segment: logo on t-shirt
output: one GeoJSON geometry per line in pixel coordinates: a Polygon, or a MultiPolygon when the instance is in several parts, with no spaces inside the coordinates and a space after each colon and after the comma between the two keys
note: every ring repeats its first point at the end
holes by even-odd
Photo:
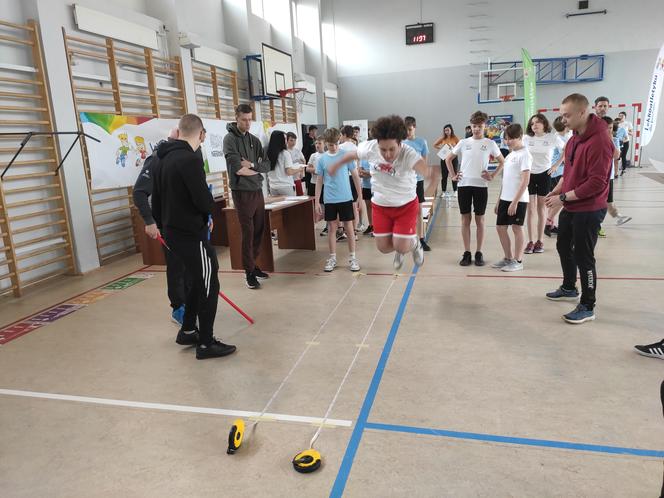
{"type": "Polygon", "coordinates": [[[484,144],[480,146],[480,150],[485,151],[487,150],[487,145],[484,144]]]}
{"type": "Polygon", "coordinates": [[[396,171],[392,164],[388,163],[379,163],[374,165],[374,169],[392,176],[396,175],[396,171]]]}
{"type": "Polygon", "coordinates": [[[466,145],[465,150],[469,150],[468,151],[472,150],[472,145],[466,145]]]}

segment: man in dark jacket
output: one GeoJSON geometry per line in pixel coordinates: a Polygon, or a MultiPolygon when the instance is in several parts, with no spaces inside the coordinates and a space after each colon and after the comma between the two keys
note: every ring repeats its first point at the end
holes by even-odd
{"type": "Polygon", "coordinates": [[[159,226],[163,227],[164,237],[168,246],[182,261],[191,279],[191,290],[187,296],[183,324],[175,341],[182,345],[197,345],[196,354],[197,359],[226,356],[236,350],[235,346],[223,344],[213,337],[213,328],[219,292],[218,263],[215,250],[209,241],[209,218],[214,206],[214,200],[207,186],[202,157],[196,153],[205,137],[205,130],[199,116],[188,114],[182,117],[178,125],[178,139],[166,143],[159,147],[157,153],[161,165],[154,176],[153,204],[152,209],[154,218],[159,226]],[[198,317],[199,329],[195,328],[198,317]]]}
{"type": "MultiPolygon", "coordinates": [[[[157,151],[158,147],[167,141],[161,141],[150,156],[146,160],[133,188],[133,197],[134,203],[145,223],[145,232],[150,238],[155,239],[160,235],[161,228],[154,219],[149,199],[152,195],[154,173],[160,166],[157,151]]],[[[172,319],[182,327],[184,317],[185,301],[191,285],[183,263],[173,252],[163,247],[164,255],[165,253],[168,296],[172,310],[172,319]]],[[[177,138],[177,129],[173,129],[169,136],[169,142],[177,138]]],[[[200,148],[196,153],[200,153],[200,148]]]]}
{"type": "Polygon", "coordinates": [[[247,286],[251,289],[260,289],[259,279],[263,280],[270,277],[256,266],[255,261],[259,254],[265,223],[265,209],[262,188],[263,176],[259,173],[266,173],[270,171],[270,161],[265,157],[260,140],[249,132],[252,120],[252,108],[246,104],[239,104],[235,110],[236,122],[228,124],[227,128],[228,132],[223,141],[223,150],[226,161],[233,201],[242,231],[242,254],[243,266],[245,270],[247,286]]]}
{"type": "Polygon", "coordinates": [[[585,95],[571,94],[562,101],[561,112],[564,124],[575,132],[565,146],[565,170],[563,179],[545,199],[548,208],[564,207],[559,216],[559,230],[557,238],[557,247],[563,272],[563,285],[556,290],[545,295],[549,300],[576,301],[579,295],[576,286],[577,267],[579,272],[582,290],[580,302],[573,311],[562,317],[566,322],[576,324],[595,319],[594,308],[596,300],[597,278],[594,253],[599,228],[607,212],[607,200],[613,151],[613,144],[607,132],[606,123],[594,114],[589,114],[589,103],[585,95]]]}

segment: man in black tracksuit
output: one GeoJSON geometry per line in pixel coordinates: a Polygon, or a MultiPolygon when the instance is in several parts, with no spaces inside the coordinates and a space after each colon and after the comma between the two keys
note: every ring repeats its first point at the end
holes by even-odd
{"type": "Polygon", "coordinates": [[[182,261],[191,279],[191,290],[187,296],[183,324],[175,341],[182,345],[197,345],[196,354],[197,359],[225,356],[234,352],[235,346],[223,344],[214,338],[213,331],[219,291],[218,264],[215,250],[209,241],[208,221],[214,206],[214,200],[207,186],[202,157],[196,153],[205,137],[205,130],[199,116],[188,114],[181,118],[178,127],[179,138],[163,144],[157,152],[161,164],[154,176],[153,202],[152,211],[157,224],[163,227],[163,234],[168,246],[182,261]],[[200,326],[196,330],[196,318],[200,326]]]}
{"type": "Polygon", "coordinates": [[[259,280],[269,279],[269,275],[256,266],[255,261],[259,254],[265,223],[265,209],[262,188],[263,176],[259,173],[266,173],[270,171],[270,162],[264,155],[260,140],[249,132],[252,119],[252,108],[246,104],[239,104],[235,111],[236,122],[228,124],[227,128],[228,132],[223,141],[223,150],[226,161],[233,202],[236,209],[242,233],[242,254],[243,266],[245,270],[247,286],[251,289],[256,289],[260,288],[259,280]]]}
{"type": "MultiPolygon", "coordinates": [[[[155,239],[160,235],[162,227],[158,226],[153,216],[149,199],[152,195],[153,189],[153,176],[160,166],[157,150],[160,145],[167,142],[163,141],[157,145],[154,152],[146,159],[133,188],[133,197],[134,203],[145,223],[145,232],[150,238],[155,239]]],[[[163,248],[165,254],[168,295],[172,311],[172,319],[182,326],[185,306],[185,301],[191,285],[183,263],[173,252],[163,248]]],[[[177,133],[172,133],[169,137],[169,141],[177,138],[177,133]]],[[[200,148],[196,153],[200,155],[200,148]]]]}

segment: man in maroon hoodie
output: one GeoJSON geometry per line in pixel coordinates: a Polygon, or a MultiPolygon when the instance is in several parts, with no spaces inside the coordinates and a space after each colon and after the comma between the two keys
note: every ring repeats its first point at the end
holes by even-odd
{"type": "Polygon", "coordinates": [[[560,213],[557,246],[563,272],[563,284],[556,290],[545,295],[548,299],[558,301],[576,301],[579,295],[576,285],[577,267],[580,275],[582,291],[580,302],[573,311],[562,317],[566,322],[576,324],[595,319],[594,309],[597,278],[594,253],[599,227],[606,214],[613,145],[606,131],[606,122],[589,112],[589,103],[586,97],[580,94],[571,94],[562,101],[561,112],[564,124],[574,132],[565,149],[565,170],[563,179],[546,198],[546,204],[550,209],[563,205],[560,213]]]}

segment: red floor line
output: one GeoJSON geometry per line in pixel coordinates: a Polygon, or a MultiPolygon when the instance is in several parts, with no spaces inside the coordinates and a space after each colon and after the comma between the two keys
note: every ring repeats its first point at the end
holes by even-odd
{"type": "Polygon", "coordinates": [[[4,325],[0,325],[0,328],[10,327],[27,319],[31,317],[39,314],[47,310],[59,305],[63,304],[72,299],[75,299],[89,292],[100,289],[111,283],[115,281],[129,276],[136,273],[146,270],[151,265],[148,265],[141,268],[132,271],[128,273],[112,279],[100,285],[77,294],[57,303],[49,305],[46,307],[36,312],[33,312],[27,315],[22,318],[8,324],[4,325]]]}
{"type": "MultiPolygon", "coordinates": [[[[511,279],[509,278],[522,279],[562,279],[562,275],[552,276],[539,276],[517,275],[509,276],[511,275],[476,275],[478,274],[470,275],[470,274],[466,277],[475,278],[504,278],[511,279]]],[[[645,280],[646,281],[664,281],[664,277],[598,277],[599,280],[616,280],[639,281],[645,280]]]]}

